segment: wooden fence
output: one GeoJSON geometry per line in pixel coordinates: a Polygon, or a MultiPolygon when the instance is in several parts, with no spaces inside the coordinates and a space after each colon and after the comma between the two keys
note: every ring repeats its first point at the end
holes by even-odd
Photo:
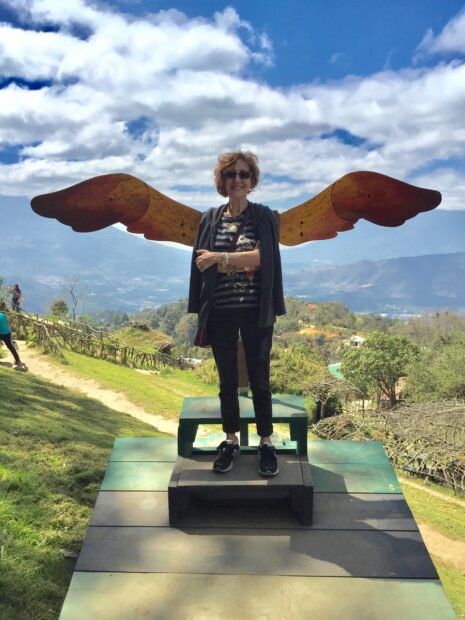
{"type": "Polygon", "coordinates": [[[122,343],[112,335],[102,330],[95,329],[87,324],[48,321],[37,315],[22,311],[20,312],[10,312],[9,318],[12,329],[17,339],[32,340],[48,352],[59,355],[65,349],[93,357],[118,363],[135,368],[153,370],[168,366],[183,369],[192,367],[185,358],[177,358],[166,353],[158,352],[148,353],[122,343]]]}

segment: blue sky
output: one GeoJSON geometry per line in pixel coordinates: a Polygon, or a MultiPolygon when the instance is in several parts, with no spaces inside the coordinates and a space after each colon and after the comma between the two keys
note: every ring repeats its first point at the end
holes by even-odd
{"type": "Polygon", "coordinates": [[[252,24],[254,28],[268,37],[273,46],[273,64],[255,71],[255,76],[274,86],[288,86],[313,80],[331,80],[344,78],[348,74],[365,75],[389,68],[395,70],[410,66],[417,46],[428,29],[433,29],[437,34],[463,8],[464,2],[460,0],[244,0],[233,2],[218,0],[182,0],[176,3],[163,1],[141,2],[116,2],[112,4],[129,13],[142,15],[153,10],[165,10],[175,7],[190,17],[209,16],[230,6],[234,7],[242,18],[252,24]]]}
{"type": "Polygon", "coordinates": [[[176,199],[201,209],[219,203],[212,186],[212,172],[218,152],[245,147],[258,153],[264,177],[255,198],[279,210],[304,201],[350,170],[374,170],[418,185],[438,189],[443,193],[443,209],[465,209],[465,2],[452,0],[280,0],[216,1],[210,0],[90,2],[83,0],[0,0],[0,179],[3,196],[31,196],[59,189],[99,174],[122,171],[136,175],[176,199]]]}

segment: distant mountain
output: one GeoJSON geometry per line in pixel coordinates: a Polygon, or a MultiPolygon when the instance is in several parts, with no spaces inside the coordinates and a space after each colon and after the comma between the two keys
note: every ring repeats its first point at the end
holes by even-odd
{"type": "Polygon", "coordinates": [[[284,265],[299,264],[330,263],[344,264],[367,260],[379,260],[391,258],[426,255],[465,252],[465,211],[446,211],[436,210],[421,214],[398,227],[391,228],[378,226],[364,220],[358,221],[353,230],[338,234],[335,238],[322,241],[315,241],[282,251],[284,265]]]}
{"type": "Polygon", "coordinates": [[[284,269],[287,295],[322,302],[337,299],[347,304],[353,311],[395,313],[416,312],[428,309],[447,308],[465,313],[465,252],[459,253],[396,258],[373,262],[363,261],[346,265],[332,265],[316,267],[288,267],[284,269]]]}
{"type": "MultiPolygon", "coordinates": [[[[434,211],[420,216],[398,228],[390,229],[359,222],[355,229],[330,240],[310,243],[282,252],[286,294],[319,301],[340,299],[357,311],[399,312],[442,307],[465,309],[465,212],[434,211]]],[[[0,220],[3,224],[0,251],[0,274],[6,277],[8,283],[18,282],[24,290],[26,307],[34,311],[45,311],[55,297],[66,297],[65,278],[78,277],[85,310],[112,309],[133,312],[142,308],[175,301],[187,295],[191,252],[160,243],[150,242],[111,227],[95,233],[79,234],[53,220],[42,218],[34,214],[24,199],[3,199],[0,203],[0,220]]]]}
{"type": "Polygon", "coordinates": [[[186,284],[190,268],[190,252],[163,244],[150,242],[112,227],[94,233],[80,234],[54,220],[39,217],[23,204],[0,207],[0,221],[8,223],[8,233],[3,229],[0,250],[0,272],[9,282],[18,282],[24,292],[25,306],[34,311],[45,311],[55,297],[66,297],[65,279],[71,277],[79,278],[79,287],[85,294],[84,310],[111,309],[133,312],[144,306],[154,306],[169,302],[186,296],[186,284]]]}

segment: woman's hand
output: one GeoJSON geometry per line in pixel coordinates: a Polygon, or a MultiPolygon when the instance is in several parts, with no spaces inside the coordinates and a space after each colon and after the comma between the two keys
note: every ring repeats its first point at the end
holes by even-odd
{"type": "Polygon", "coordinates": [[[197,251],[196,265],[201,272],[202,272],[215,264],[219,263],[219,258],[220,254],[217,252],[212,252],[205,249],[201,249],[197,251]]]}
{"type": "MultiPolygon", "coordinates": [[[[230,270],[234,272],[244,272],[252,273],[260,269],[260,252],[258,246],[254,250],[242,252],[229,252],[230,270]]],[[[219,273],[227,273],[223,260],[223,253],[210,251],[205,249],[197,250],[196,266],[202,272],[217,263],[219,273]]]]}

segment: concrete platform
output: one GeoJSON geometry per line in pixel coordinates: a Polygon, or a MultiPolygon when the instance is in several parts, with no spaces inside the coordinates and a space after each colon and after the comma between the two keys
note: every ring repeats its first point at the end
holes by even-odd
{"type": "MultiPolygon", "coordinates": [[[[285,504],[276,502],[266,514],[266,523],[268,528],[311,529],[418,531],[417,525],[405,500],[402,495],[366,494],[319,493],[315,498],[312,526],[304,526],[298,515],[289,510],[285,504]]],[[[113,491],[99,493],[90,524],[92,526],[169,527],[169,514],[167,493],[154,491],[138,492],[113,491]]],[[[238,528],[263,528],[263,514],[256,506],[239,504],[227,510],[213,502],[204,502],[200,503],[192,502],[189,510],[179,517],[179,527],[238,528]]]]}
{"type": "Polygon", "coordinates": [[[204,574],[327,576],[438,579],[437,573],[418,532],[354,531],[348,536],[346,531],[334,530],[268,529],[264,518],[264,529],[208,528],[95,527],[89,529],[76,566],[77,571],[177,573],[204,574]]]}
{"type": "Polygon", "coordinates": [[[387,457],[379,442],[351,442],[321,441],[308,443],[309,469],[315,481],[313,524],[305,525],[283,504],[223,506],[219,503],[201,504],[194,501],[175,527],[169,527],[168,482],[177,457],[176,441],[161,439],[118,439],[115,446],[60,617],[64,620],[138,620],[144,618],[170,620],[212,620],[226,616],[233,619],[301,620],[316,617],[326,620],[451,620],[455,617],[387,457]]]}
{"type": "Polygon", "coordinates": [[[451,608],[439,581],[422,580],[319,578],[242,575],[182,575],[175,573],[116,573],[76,572],[73,577],[61,615],[61,620],[212,620],[227,617],[233,620],[307,620],[314,618],[325,620],[455,620],[456,616],[451,608]]]}

